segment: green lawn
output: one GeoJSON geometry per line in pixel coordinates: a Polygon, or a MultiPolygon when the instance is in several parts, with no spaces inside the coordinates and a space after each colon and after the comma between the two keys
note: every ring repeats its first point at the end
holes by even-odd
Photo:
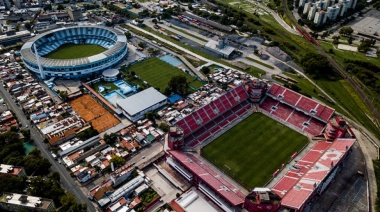
{"type": "Polygon", "coordinates": [[[260,113],[255,113],[250,116],[214,141],[202,149],[202,155],[211,162],[228,174],[237,181],[248,189],[251,189],[257,186],[262,187],[272,178],[272,174],[284,163],[286,164],[290,159],[293,153],[302,149],[308,142],[306,137],[260,113]]]}
{"type": "Polygon", "coordinates": [[[63,44],[56,50],[44,56],[44,57],[52,59],[70,59],[81,58],[95,55],[100,53],[106,50],[106,49],[100,46],[91,44],[80,44],[82,45],[74,44],[63,44]]]}
{"type": "Polygon", "coordinates": [[[162,93],[168,85],[168,83],[172,77],[178,75],[182,75],[186,76],[190,86],[191,86],[197,89],[201,87],[204,84],[193,77],[183,72],[179,69],[157,58],[152,58],[136,64],[127,68],[129,71],[134,72],[143,80],[147,82],[152,86],[156,88],[159,88],[162,93]]]}

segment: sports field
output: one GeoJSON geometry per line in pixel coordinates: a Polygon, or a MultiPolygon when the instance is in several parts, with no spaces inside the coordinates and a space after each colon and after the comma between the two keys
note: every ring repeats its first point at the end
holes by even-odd
{"type": "Polygon", "coordinates": [[[230,176],[249,190],[255,187],[262,187],[270,180],[274,172],[289,161],[293,153],[302,149],[308,142],[306,137],[260,113],[254,113],[211,143],[202,149],[202,155],[212,163],[230,175],[230,176]]]}
{"type": "Polygon", "coordinates": [[[44,57],[52,59],[70,59],[81,58],[95,55],[100,53],[106,50],[106,49],[100,46],[92,44],[64,44],[59,47],[59,48],[52,52],[44,56],[44,57]]]}
{"type": "Polygon", "coordinates": [[[182,75],[186,76],[190,86],[195,88],[199,88],[204,84],[193,77],[183,72],[179,69],[157,58],[151,58],[144,61],[128,67],[128,71],[133,71],[143,80],[147,82],[152,86],[156,88],[159,88],[162,93],[168,85],[168,83],[173,76],[182,75]]]}
{"type": "Polygon", "coordinates": [[[75,111],[87,122],[91,123],[91,124],[95,130],[96,129],[99,133],[106,131],[106,130],[119,124],[120,122],[116,117],[109,112],[93,98],[89,95],[87,94],[80,97],[69,102],[69,103],[74,110],[75,111]]]}

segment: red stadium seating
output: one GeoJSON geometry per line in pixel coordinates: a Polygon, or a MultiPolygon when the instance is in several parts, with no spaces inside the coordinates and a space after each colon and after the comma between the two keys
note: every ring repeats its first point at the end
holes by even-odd
{"type": "Polygon", "coordinates": [[[281,103],[277,105],[277,109],[272,111],[272,114],[286,121],[286,120],[292,112],[293,110],[293,108],[292,108],[287,105],[281,103]]]}
{"type": "Polygon", "coordinates": [[[304,127],[303,123],[307,122],[310,118],[310,117],[301,112],[297,111],[294,111],[289,117],[287,122],[295,126],[300,129],[302,129],[304,127]]]}

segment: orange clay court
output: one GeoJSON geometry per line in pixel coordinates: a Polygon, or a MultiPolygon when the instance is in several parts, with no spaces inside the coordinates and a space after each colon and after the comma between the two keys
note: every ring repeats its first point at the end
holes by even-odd
{"type": "Polygon", "coordinates": [[[88,94],[80,97],[70,102],[71,107],[87,122],[91,123],[94,129],[95,129],[100,133],[120,123],[121,122],[103,107],[94,99],[89,95],[88,94]]]}

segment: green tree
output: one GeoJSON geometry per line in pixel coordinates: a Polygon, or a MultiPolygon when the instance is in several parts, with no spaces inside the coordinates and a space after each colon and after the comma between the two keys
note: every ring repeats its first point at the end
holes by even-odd
{"type": "Polygon", "coordinates": [[[2,174],[1,176],[0,174],[0,191],[4,192],[8,192],[21,193],[25,187],[25,181],[23,178],[13,175],[6,175],[2,174]]]}
{"type": "Polygon", "coordinates": [[[60,97],[62,100],[66,100],[68,97],[68,92],[66,91],[59,91],[58,93],[60,97]]]}
{"type": "Polygon", "coordinates": [[[28,129],[22,129],[21,132],[27,142],[28,141],[30,140],[30,130],[28,129]]]}
{"type": "Polygon", "coordinates": [[[170,126],[164,122],[161,122],[159,126],[159,130],[160,129],[165,132],[168,132],[170,128],[170,126]]]}
{"type": "Polygon", "coordinates": [[[58,8],[56,9],[60,11],[65,9],[64,5],[60,4],[56,7],[58,8]]]}
{"type": "Polygon", "coordinates": [[[322,55],[314,53],[310,53],[303,55],[301,59],[301,63],[304,68],[305,72],[310,74],[314,77],[322,77],[328,74],[332,69],[326,57],[322,55]]]}
{"type": "Polygon", "coordinates": [[[113,157],[112,155],[110,162],[113,163],[115,168],[120,167],[124,165],[126,161],[122,157],[115,155],[113,157]]]}
{"type": "Polygon", "coordinates": [[[339,38],[341,37],[337,36],[333,36],[332,39],[333,37],[333,44],[339,44],[339,38]]]}
{"type": "Polygon", "coordinates": [[[118,138],[117,134],[113,133],[107,134],[108,133],[104,134],[103,138],[106,143],[109,144],[114,144],[117,140],[118,142],[118,138]]]}
{"type": "Polygon", "coordinates": [[[141,42],[138,43],[138,46],[142,48],[145,48],[146,47],[146,43],[141,41],[141,42]]]}
{"type": "Polygon", "coordinates": [[[173,76],[169,82],[168,85],[169,88],[172,92],[177,93],[182,96],[186,96],[188,93],[188,84],[186,76],[180,75],[176,75],[178,76],[173,76]]]}
{"type": "Polygon", "coordinates": [[[125,34],[127,38],[127,39],[131,39],[132,38],[132,34],[129,32],[125,32],[125,34]]]}
{"type": "Polygon", "coordinates": [[[210,74],[210,68],[206,66],[204,66],[201,68],[201,72],[205,74],[206,75],[210,74]]]}
{"type": "Polygon", "coordinates": [[[31,23],[28,22],[23,25],[29,30],[31,29],[31,23]]]}
{"type": "Polygon", "coordinates": [[[87,208],[88,207],[84,204],[80,204],[76,202],[75,197],[73,194],[64,194],[60,199],[60,203],[62,204],[62,208],[61,206],[60,211],[65,211],[82,212],[86,212],[87,208]]]}
{"type": "Polygon", "coordinates": [[[348,37],[348,43],[350,46],[353,42],[353,37],[349,36],[351,37],[348,37]]]}
{"type": "Polygon", "coordinates": [[[347,36],[352,34],[354,31],[351,27],[347,26],[346,27],[342,27],[339,31],[339,34],[347,36]]]}

